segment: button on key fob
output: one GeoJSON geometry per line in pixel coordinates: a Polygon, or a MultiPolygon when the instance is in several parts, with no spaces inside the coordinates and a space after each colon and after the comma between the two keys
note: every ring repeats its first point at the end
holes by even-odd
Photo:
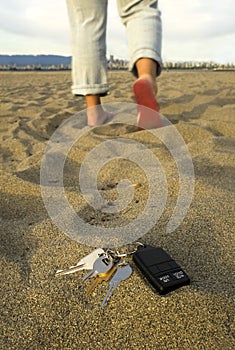
{"type": "Polygon", "coordinates": [[[135,263],[140,270],[154,288],[159,294],[166,294],[182,286],[189,284],[190,280],[186,273],[182,269],[171,256],[160,247],[155,247],[148,245],[139,246],[137,250],[133,255],[133,259],[135,263]]]}

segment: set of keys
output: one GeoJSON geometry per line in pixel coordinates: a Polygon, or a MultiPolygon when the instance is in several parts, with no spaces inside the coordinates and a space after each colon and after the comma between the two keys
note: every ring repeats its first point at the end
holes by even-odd
{"type": "Polygon", "coordinates": [[[92,279],[92,280],[86,291],[86,295],[89,296],[95,289],[98,285],[104,281],[109,283],[109,288],[101,305],[102,309],[103,308],[111,296],[114,291],[120,283],[128,278],[132,273],[132,269],[129,263],[124,262],[126,261],[121,261],[121,257],[114,253],[112,254],[108,250],[106,251],[100,248],[97,248],[89,254],[80,260],[76,265],[64,270],[56,270],[56,276],[66,275],[74,273],[78,271],[85,270],[90,270],[83,278],[83,283],[87,280],[92,279]]]}
{"type": "Polygon", "coordinates": [[[109,283],[109,288],[101,305],[102,309],[104,307],[114,291],[120,283],[130,277],[132,273],[132,268],[129,263],[126,262],[122,259],[131,254],[135,264],[154,289],[156,291],[160,294],[165,294],[190,283],[190,279],[180,266],[167,252],[160,247],[156,247],[149,245],[145,245],[141,243],[137,242],[138,246],[134,251],[123,254],[121,254],[117,251],[105,250],[101,248],[97,248],[78,262],[77,265],[69,267],[68,269],[56,271],[56,276],[66,275],[83,270],[90,270],[83,278],[84,282],[90,279],[92,280],[86,291],[87,296],[91,294],[98,285],[104,281],[109,283]]]}

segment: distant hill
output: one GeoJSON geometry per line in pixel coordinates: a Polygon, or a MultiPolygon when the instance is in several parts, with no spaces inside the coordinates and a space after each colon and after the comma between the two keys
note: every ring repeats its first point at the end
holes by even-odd
{"type": "Polygon", "coordinates": [[[15,66],[22,67],[28,65],[37,65],[48,66],[64,64],[65,65],[69,65],[71,62],[71,58],[70,56],[48,55],[0,55],[0,65],[17,65],[15,66]]]}

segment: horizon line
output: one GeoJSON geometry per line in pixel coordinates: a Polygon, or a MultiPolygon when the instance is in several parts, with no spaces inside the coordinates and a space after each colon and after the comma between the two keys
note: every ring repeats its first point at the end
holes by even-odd
{"type": "MultiPolygon", "coordinates": [[[[212,63],[221,64],[234,64],[235,62],[229,61],[225,62],[221,62],[210,59],[185,59],[181,58],[183,59],[171,59],[163,60],[163,62],[179,62],[184,63],[189,62],[193,62],[197,63],[202,62],[212,63]]],[[[57,56],[69,58],[72,58],[72,55],[67,55],[51,53],[50,54],[46,53],[36,53],[38,54],[30,53],[26,53],[28,54],[23,53],[19,54],[20,53],[3,53],[5,54],[0,54],[0,58],[2,56],[57,56]]],[[[117,57],[118,60],[128,60],[128,58],[120,58],[120,56],[116,56],[113,54],[109,54],[109,57],[113,56],[113,58],[117,57]]]]}

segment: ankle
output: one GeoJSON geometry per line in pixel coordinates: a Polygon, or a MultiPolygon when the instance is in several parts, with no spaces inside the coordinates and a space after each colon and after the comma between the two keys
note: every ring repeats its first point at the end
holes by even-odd
{"type": "Polygon", "coordinates": [[[86,104],[87,108],[93,107],[101,105],[101,99],[99,95],[87,95],[85,96],[86,104]]]}

